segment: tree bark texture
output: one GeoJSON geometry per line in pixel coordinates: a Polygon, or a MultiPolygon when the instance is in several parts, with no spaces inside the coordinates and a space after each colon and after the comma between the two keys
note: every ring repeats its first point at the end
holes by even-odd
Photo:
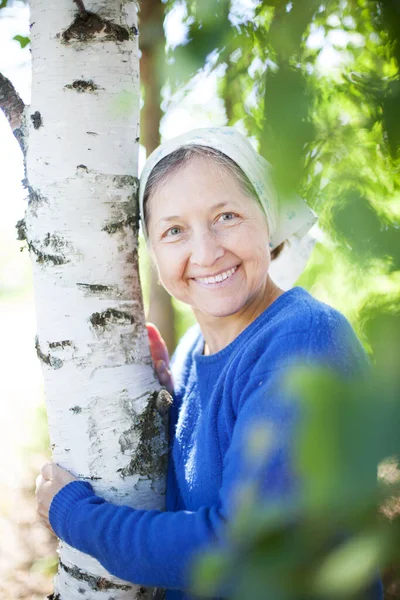
{"type": "MultiPolygon", "coordinates": [[[[131,0],[95,0],[83,8],[70,0],[54,2],[31,0],[31,36],[33,65],[32,102],[25,116],[25,126],[28,133],[27,167],[29,194],[25,231],[33,265],[37,326],[36,350],[42,362],[53,460],[81,479],[92,483],[97,494],[114,503],[149,509],[164,509],[167,447],[165,413],[169,401],[155,380],[145,327],[138,270],[137,242],[138,224],[137,199],[137,162],[139,135],[139,81],[137,7],[131,0]]],[[[155,591],[127,584],[108,574],[97,561],[61,543],[59,567],[53,597],[65,600],[88,598],[112,598],[116,600],[154,597],[155,591]]]]}
{"type": "MultiPolygon", "coordinates": [[[[163,115],[161,107],[161,90],[164,80],[165,56],[165,36],[163,28],[165,5],[159,0],[146,0],[140,3],[140,11],[139,15],[141,36],[140,41],[141,56],[140,63],[141,80],[144,90],[145,101],[141,113],[141,141],[146,149],[147,157],[160,143],[160,122],[163,115]]],[[[160,331],[171,354],[176,347],[175,318],[171,298],[164,288],[159,284],[158,277],[155,267],[149,271],[150,283],[150,295],[148,319],[155,324],[160,331]]]]}

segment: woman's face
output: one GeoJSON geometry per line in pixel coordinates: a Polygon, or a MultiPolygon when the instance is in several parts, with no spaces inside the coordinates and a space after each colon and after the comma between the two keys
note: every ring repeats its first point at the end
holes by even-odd
{"type": "Polygon", "coordinates": [[[233,176],[224,169],[219,169],[207,159],[196,157],[161,184],[149,199],[149,221],[148,225],[150,248],[157,266],[161,283],[172,296],[192,306],[195,311],[216,317],[232,315],[246,308],[264,294],[270,260],[268,230],[264,214],[256,201],[247,195],[233,176]]]}

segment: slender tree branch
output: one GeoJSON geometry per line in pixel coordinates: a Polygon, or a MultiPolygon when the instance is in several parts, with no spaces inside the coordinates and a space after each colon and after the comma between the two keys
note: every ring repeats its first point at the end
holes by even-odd
{"type": "Polygon", "coordinates": [[[73,0],[76,4],[80,13],[80,14],[85,15],[86,13],[87,12],[83,3],[83,0],[73,0]]]}
{"type": "Polygon", "coordinates": [[[24,104],[9,79],[8,79],[0,73],[0,109],[2,109],[10,125],[13,132],[21,127],[23,110],[24,110],[24,104]]]}

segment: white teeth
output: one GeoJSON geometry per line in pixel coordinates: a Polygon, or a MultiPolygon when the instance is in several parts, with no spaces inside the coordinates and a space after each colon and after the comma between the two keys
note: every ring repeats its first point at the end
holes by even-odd
{"type": "Polygon", "coordinates": [[[195,280],[205,284],[210,284],[217,283],[223,281],[228,278],[236,271],[237,267],[234,267],[229,270],[225,272],[219,274],[213,277],[197,278],[195,280]]]}

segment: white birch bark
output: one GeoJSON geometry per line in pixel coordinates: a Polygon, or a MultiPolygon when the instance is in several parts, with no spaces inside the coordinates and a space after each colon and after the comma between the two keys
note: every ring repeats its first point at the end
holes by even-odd
{"type": "MultiPolygon", "coordinates": [[[[139,127],[139,79],[137,15],[136,4],[129,0],[87,0],[86,12],[80,12],[72,0],[31,0],[31,36],[33,65],[32,103],[24,117],[28,134],[27,169],[30,196],[26,217],[26,234],[33,265],[37,323],[36,349],[42,362],[53,459],[81,479],[90,481],[98,494],[115,503],[150,509],[164,507],[166,451],[165,422],[158,409],[167,402],[154,378],[144,321],[137,261],[137,166],[139,127]]],[[[61,543],[59,569],[55,581],[54,599],[111,598],[115,600],[154,597],[155,592],[127,584],[111,576],[93,559],[61,543]]]]}

